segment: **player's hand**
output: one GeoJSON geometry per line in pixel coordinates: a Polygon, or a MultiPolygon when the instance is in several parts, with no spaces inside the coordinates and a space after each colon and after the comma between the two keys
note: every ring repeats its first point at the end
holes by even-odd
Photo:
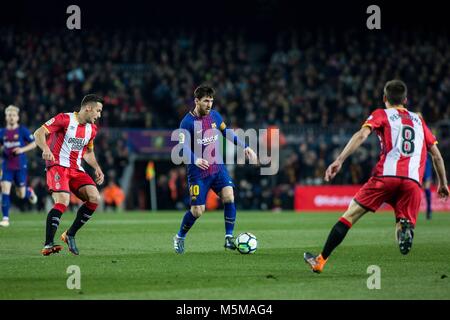
{"type": "Polygon", "coordinates": [[[18,148],[14,148],[12,151],[14,155],[18,155],[24,153],[23,149],[20,147],[16,147],[18,148]]]}
{"type": "Polygon", "coordinates": [[[104,180],[104,174],[99,166],[97,169],[96,167],[94,174],[95,178],[95,183],[96,181],[97,185],[99,185],[103,184],[104,180]]]}
{"type": "Polygon", "coordinates": [[[207,160],[200,158],[199,158],[195,161],[195,165],[203,170],[207,170],[209,167],[209,162],[207,160]]]}
{"type": "Polygon", "coordinates": [[[333,179],[340,170],[342,166],[342,162],[338,160],[335,160],[326,170],[324,179],[327,183],[328,182],[333,179]]]}
{"type": "Polygon", "coordinates": [[[55,160],[54,156],[50,150],[51,149],[46,149],[48,150],[44,150],[42,154],[42,158],[47,161],[55,161],[55,160]]]}
{"type": "Polygon", "coordinates": [[[249,159],[251,165],[252,164],[257,164],[257,160],[258,161],[256,153],[250,147],[246,147],[244,151],[245,152],[245,156],[249,159]]]}
{"type": "Polygon", "coordinates": [[[447,185],[439,185],[437,191],[439,198],[444,199],[446,201],[448,199],[449,195],[450,194],[449,189],[447,185]]]}

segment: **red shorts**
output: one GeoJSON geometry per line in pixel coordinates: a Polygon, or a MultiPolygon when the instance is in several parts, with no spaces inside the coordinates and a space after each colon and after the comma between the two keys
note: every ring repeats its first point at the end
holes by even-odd
{"type": "Polygon", "coordinates": [[[50,192],[65,192],[69,193],[72,192],[77,195],[80,188],[87,185],[95,185],[95,183],[91,177],[86,173],[77,169],[64,167],[57,165],[55,165],[47,169],[47,185],[50,192]]]}
{"type": "Polygon", "coordinates": [[[389,204],[394,208],[396,218],[405,218],[415,225],[421,201],[422,194],[422,190],[418,183],[412,180],[406,178],[392,177],[371,177],[367,183],[358,191],[354,198],[354,199],[359,205],[368,210],[375,212],[384,202],[389,204]]]}

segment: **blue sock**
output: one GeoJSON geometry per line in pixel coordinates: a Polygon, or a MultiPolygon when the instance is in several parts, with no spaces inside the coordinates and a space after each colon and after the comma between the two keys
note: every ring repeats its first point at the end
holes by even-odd
{"type": "Polygon", "coordinates": [[[3,218],[9,218],[10,200],[10,195],[2,193],[2,208],[3,218]]]}
{"type": "Polygon", "coordinates": [[[29,199],[31,195],[31,193],[30,188],[26,187],[25,199],[29,199]]]}
{"type": "Polygon", "coordinates": [[[184,238],[195,222],[197,218],[196,218],[192,215],[191,211],[187,211],[184,216],[178,234],[179,237],[184,238]]]}
{"type": "Polygon", "coordinates": [[[425,189],[425,192],[427,204],[427,215],[428,217],[431,213],[431,190],[429,189],[425,189]]]}
{"type": "Polygon", "coordinates": [[[231,203],[225,203],[224,206],[225,229],[225,232],[226,236],[231,235],[233,235],[234,226],[235,224],[236,214],[236,210],[235,203],[233,202],[231,203]]]}

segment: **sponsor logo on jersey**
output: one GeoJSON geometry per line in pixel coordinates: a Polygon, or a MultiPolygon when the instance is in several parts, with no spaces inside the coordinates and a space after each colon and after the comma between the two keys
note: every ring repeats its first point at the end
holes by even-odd
{"type": "Polygon", "coordinates": [[[213,135],[215,136],[208,137],[201,139],[197,139],[197,143],[200,144],[204,145],[205,146],[210,144],[213,143],[218,140],[218,135],[213,135]]]}
{"type": "Polygon", "coordinates": [[[20,147],[20,141],[8,141],[4,142],[4,147],[8,149],[10,148],[19,147],[20,147]]]}
{"type": "Polygon", "coordinates": [[[75,150],[77,151],[82,150],[87,143],[86,143],[84,138],[76,138],[72,137],[68,139],[67,143],[70,145],[71,145],[71,150],[75,150]]]}

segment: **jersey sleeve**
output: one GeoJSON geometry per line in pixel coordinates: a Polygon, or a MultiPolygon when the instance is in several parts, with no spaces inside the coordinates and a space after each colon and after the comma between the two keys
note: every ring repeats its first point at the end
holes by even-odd
{"type": "Polygon", "coordinates": [[[94,148],[94,140],[97,134],[97,127],[95,126],[93,126],[92,135],[87,145],[87,147],[89,150],[93,150],[94,148]]]}
{"type": "Polygon", "coordinates": [[[433,134],[429,128],[426,124],[423,118],[421,118],[424,131],[424,137],[427,148],[428,149],[433,145],[438,143],[437,139],[436,138],[433,134]]]}
{"type": "Polygon", "coordinates": [[[372,113],[367,119],[362,126],[363,127],[368,127],[374,130],[378,129],[384,126],[385,119],[385,115],[384,110],[380,109],[378,109],[372,112],[372,113]]]}
{"type": "Polygon", "coordinates": [[[62,130],[66,127],[67,127],[70,120],[69,121],[69,116],[63,113],[60,113],[46,122],[43,126],[46,130],[49,133],[53,133],[62,130]]]}
{"type": "Polygon", "coordinates": [[[21,133],[25,142],[30,143],[34,142],[35,140],[34,136],[27,128],[23,127],[21,127],[21,133]]]}
{"type": "Polygon", "coordinates": [[[216,111],[214,111],[215,116],[216,120],[216,121],[219,126],[220,131],[222,131],[223,132],[227,127],[224,121],[223,120],[222,116],[216,111]]]}
{"type": "Polygon", "coordinates": [[[219,128],[223,136],[227,139],[231,141],[236,145],[241,147],[245,149],[249,146],[237,136],[232,129],[228,129],[221,116],[218,112],[215,111],[215,117],[218,124],[219,122],[219,128]]]}

